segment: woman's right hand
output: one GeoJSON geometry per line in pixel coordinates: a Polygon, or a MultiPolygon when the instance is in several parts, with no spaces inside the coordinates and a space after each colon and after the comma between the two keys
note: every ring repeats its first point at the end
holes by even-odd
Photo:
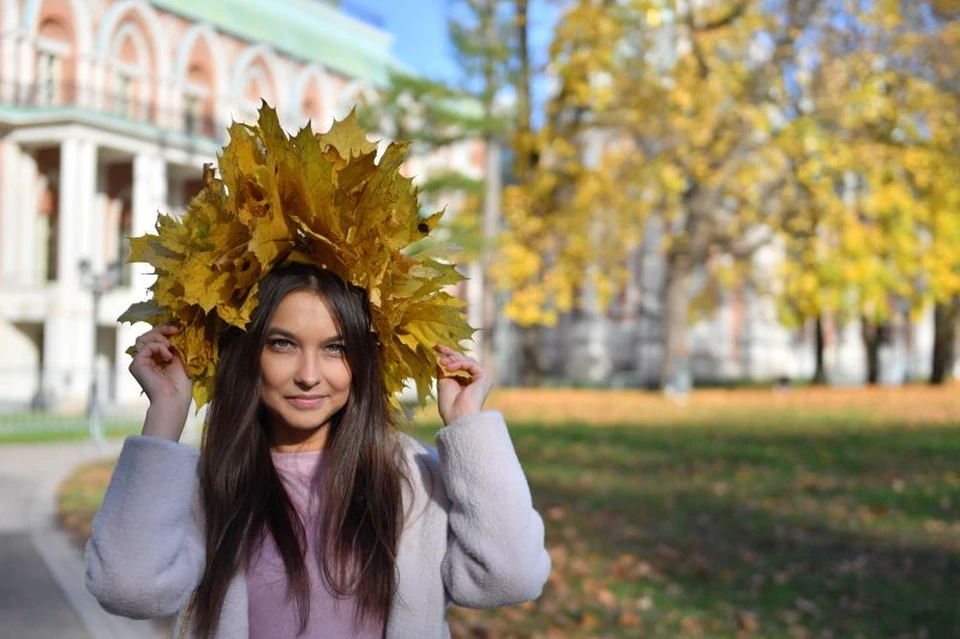
{"type": "Polygon", "coordinates": [[[133,358],[129,370],[150,400],[150,405],[142,434],[178,440],[185,424],[192,397],[192,381],[187,374],[182,361],[176,352],[169,338],[179,331],[174,325],[162,324],[136,338],[133,358]]]}

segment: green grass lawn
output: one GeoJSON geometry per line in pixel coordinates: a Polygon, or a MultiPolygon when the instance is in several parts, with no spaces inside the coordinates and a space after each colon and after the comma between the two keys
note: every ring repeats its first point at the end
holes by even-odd
{"type": "MultiPolygon", "coordinates": [[[[91,438],[88,430],[76,429],[63,430],[53,429],[51,430],[42,430],[30,432],[0,433],[0,445],[17,444],[49,443],[75,441],[81,441],[91,438]]],[[[119,424],[115,426],[109,426],[104,429],[105,436],[111,438],[120,438],[130,435],[139,434],[143,424],[129,422],[125,424],[119,424]]]]}
{"type": "MultiPolygon", "coordinates": [[[[511,433],[531,484],[535,503],[547,522],[547,542],[555,567],[542,597],[537,602],[493,611],[454,610],[450,619],[456,637],[709,637],[960,638],[960,430],[948,420],[928,423],[895,419],[858,409],[802,410],[795,407],[745,410],[725,405],[720,409],[691,411],[690,419],[671,419],[668,427],[649,415],[630,424],[511,420],[511,433]]],[[[80,470],[60,491],[60,508],[67,525],[82,534],[101,497],[111,465],[98,464],[80,470]]],[[[415,433],[429,442],[437,427],[425,424],[415,433]]]]}
{"type": "MultiPolygon", "coordinates": [[[[0,413],[0,445],[27,443],[46,443],[66,441],[81,441],[90,437],[90,419],[85,415],[63,415],[41,412],[20,412],[16,413],[0,413]]],[[[102,418],[103,433],[108,437],[122,437],[139,432],[142,426],[142,419],[114,416],[109,416],[102,418]]]]}
{"type": "Polygon", "coordinates": [[[513,424],[511,430],[539,509],[546,519],[554,572],[542,598],[528,607],[488,612],[456,610],[453,615],[457,636],[500,636],[719,637],[960,638],[960,431],[947,427],[880,427],[842,416],[783,414],[775,421],[719,419],[707,424],[690,423],[679,427],[513,424]]]}

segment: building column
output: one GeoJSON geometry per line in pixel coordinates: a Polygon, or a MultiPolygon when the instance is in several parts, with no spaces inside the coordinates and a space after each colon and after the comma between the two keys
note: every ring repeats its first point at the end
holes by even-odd
{"type": "Polygon", "coordinates": [[[19,233],[23,218],[28,216],[20,202],[24,189],[18,178],[20,173],[20,155],[18,146],[7,140],[0,140],[0,286],[18,285],[23,267],[20,263],[18,246],[20,242],[19,233]]]}
{"type": "Polygon", "coordinates": [[[16,42],[16,47],[18,51],[16,63],[18,70],[12,77],[15,78],[16,90],[20,92],[20,99],[25,100],[31,93],[33,88],[32,85],[35,80],[35,61],[36,55],[34,41],[30,35],[24,33],[19,36],[16,42]]]}
{"type": "Polygon", "coordinates": [[[88,93],[86,102],[84,106],[102,111],[106,109],[106,94],[109,89],[107,85],[107,70],[108,62],[102,57],[98,53],[94,53],[90,63],[88,80],[88,85],[84,90],[88,93]]]}
{"type": "Polygon", "coordinates": [[[18,36],[16,31],[4,32],[3,37],[0,41],[0,59],[2,59],[2,68],[0,68],[0,77],[5,79],[3,83],[0,83],[0,102],[7,103],[11,103],[15,94],[15,86],[19,80],[17,72],[17,50],[18,36]]]}
{"type": "Polygon", "coordinates": [[[76,75],[73,80],[74,83],[72,101],[76,106],[82,107],[93,108],[91,76],[94,70],[95,60],[95,54],[91,53],[86,53],[82,54],[78,53],[76,60],[76,75]]]}
{"type": "Polygon", "coordinates": [[[105,192],[105,167],[97,163],[94,168],[93,177],[95,188],[91,204],[89,220],[90,234],[87,254],[95,271],[104,273],[109,264],[115,260],[114,256],[107,253],[106,246],[107,242],[106,237],[110,229],[107,228],[107,206],[108,198],[105,192]]]}
{"type": "MultiPolygon", "coordinates": [[[[168,209],[167,176],[167,165],[163,158],[155,153],[144,153],[136,156],[133,165],[133,178],[132,201],[133,208],[132,235],[138,236],[154,232],[158,212],[168,209]]],[[[137,400],[140,394],[139,386],[127,371],[130,359],[125,352],[139,334],[149,329],[147,324],[139,323],[134,325],[123,323],[117,327],[117,337],[115,362],[116,396],[119,402],[126,403],[137,400]]],[[[147,300],[148,290],[154,279],[152,266],[140,263],[130,264],[132,299],[136,301],[147,300]]]]}
{"type": "Polygon", "coordinates": [[[17,281],[20,286],[43,288],[46,283],[44,275],[45,269],[43,265],[39,264],[37,259],[38,241],[37,229],[39,213],[38,209],[39,199],[38,186],[39,172],[36,159],[31,153],[26,153],[21,149],[17,149],[16,154],[19,164],[20,181],[18,186],[19,196],[14,198],[18,229],[17,235],[19,244],[16,259],[17,281]]]}
{"type": "Polygon", "coordinates": [[[150,105],[154,110],[154,124],[161,127],[180,131],[183,120],[180,109],[183,92],[174,78],[170,77],[158,83],[152,105],[150,105]]]}
{"type": "Polygon", "coordinates": [[[81,411],[86,405],[90,388],[92,360],[94,356],[92,304],[91,294],[84,286],[79,273],[80,259],[90,259],[91,241],[93,230],[92,210],[96,186],[96,146],[89,140],[72,137],[62,142],[60,162],[60,189],[58,243],[58,278],[49,302],[49,309],[44,332],[43,363],[44,393],[53,406],[60,410],[81,411]]]}
{"type": "Polygon", "coordinates": [[[92,141],[78,138],[67,138],[61,145],[59,204],[58,278],[57,285],[60,290],[66,292],[75,292],[80,288],[79,265],[80,260],[93,258],[92,249],[94,229],[93,210],[96,187],[96,148],[92,141]]]}

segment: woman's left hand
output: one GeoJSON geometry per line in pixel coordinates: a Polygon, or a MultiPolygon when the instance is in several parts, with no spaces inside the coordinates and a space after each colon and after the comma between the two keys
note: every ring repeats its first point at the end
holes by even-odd
{"type": "Polygon", "coordinates": [[[437,344],[434,349],[440,354],[438,362],[448,373],[463,372],[469,376],[456,376],[444,375],[442,371],[438,371],[438,409],[445,426],[464,417],[480,412],[493,383],[475,360],[446,346],[437,344]]]}

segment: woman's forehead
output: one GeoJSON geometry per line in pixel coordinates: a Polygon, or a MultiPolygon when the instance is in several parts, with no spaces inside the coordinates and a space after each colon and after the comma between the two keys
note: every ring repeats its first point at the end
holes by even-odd
{"type": "Polygon", "coordinates": [[[282,329],[284,331],[296,334],[301,333],[336,333],[340,331],[327,299],[317,292],[300,290],[292,292],[285,296],[278,305],[269,324],[268,330],[282,329]]]}

